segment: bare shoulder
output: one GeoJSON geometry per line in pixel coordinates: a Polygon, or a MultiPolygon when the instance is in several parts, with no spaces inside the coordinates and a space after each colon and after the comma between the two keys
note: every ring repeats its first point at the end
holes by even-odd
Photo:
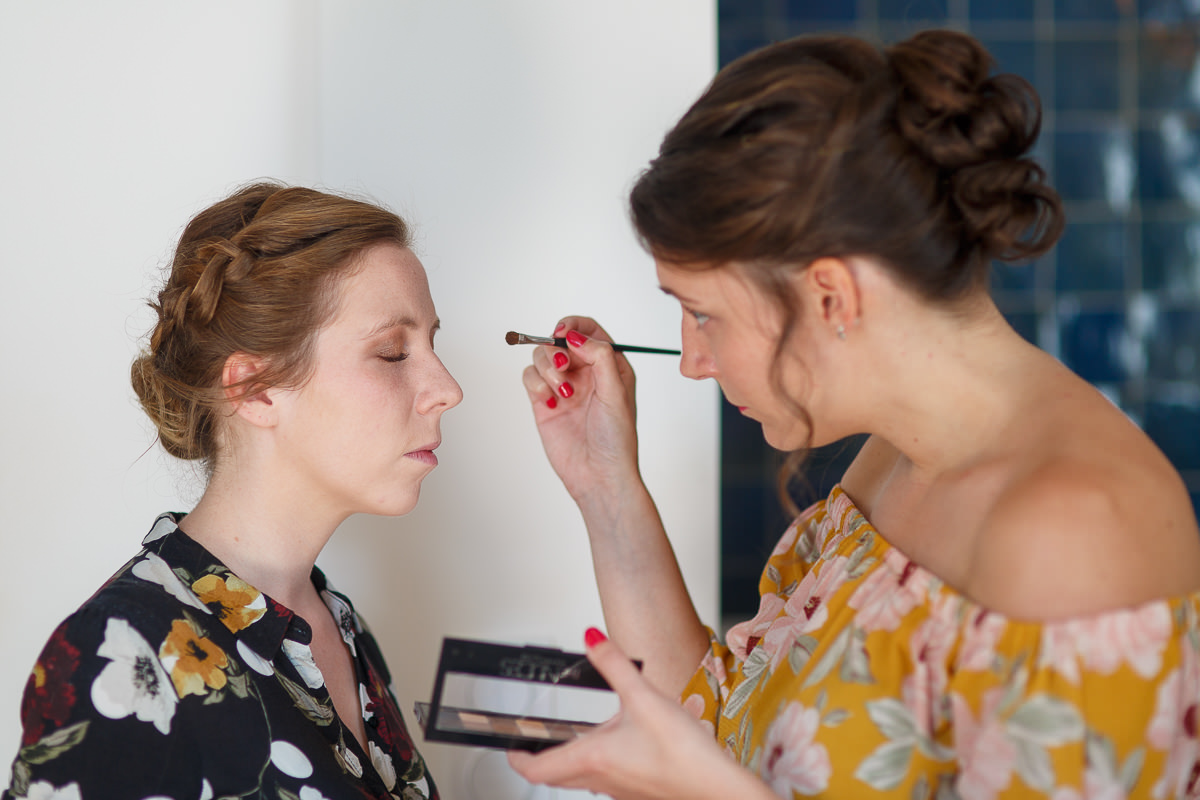
{"type": "Polygon", "coordinates": [[[1200,534],[1190,499],[1178,474],[1147,438],[1121,429],[1096,433],[1089,439],[1067,434],[1054,450],[1018,474],[995,498],[975,538],[967,586],[963,587],[976,601],[1011,617],[1032,620],[1062,619],[1121,608],[1200,589],[1200,534]]]}

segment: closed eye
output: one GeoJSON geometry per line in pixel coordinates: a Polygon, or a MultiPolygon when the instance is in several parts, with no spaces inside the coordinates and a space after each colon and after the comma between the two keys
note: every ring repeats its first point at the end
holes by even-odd
{"type": "Polygon", "coordinates": [[[380,356],[381,359],[389,363],[396,363],[404,360],[408,358],[408,353],[401,353],[397,355],[380,356]]]}

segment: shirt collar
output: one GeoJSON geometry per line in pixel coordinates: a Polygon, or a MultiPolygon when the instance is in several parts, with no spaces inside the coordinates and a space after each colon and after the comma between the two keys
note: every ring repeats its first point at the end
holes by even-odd
{"type": "MultiPolygon", "coordinates": [[[[167,513],[159,516],[143,541],[146,550],[159,556],[180,579],[188,591],[247,646],[265,660],[274,660],[290,630],[306,644],[311,637],[309,626],[292,611],[239,578],[215,556],[177,526],[185,514],[167,513]]],[[[325,586],[324,576],[314,566],[314,581],[319,586],[325,586]]]]}

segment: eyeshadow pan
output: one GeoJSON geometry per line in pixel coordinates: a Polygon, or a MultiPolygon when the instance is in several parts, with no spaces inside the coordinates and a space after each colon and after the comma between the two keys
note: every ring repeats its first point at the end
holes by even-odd
{"type": "Polygon", "coordinates": [[[550,739],[550,733],[545,724],[535,719],[524,719],[522,718],[515,721],[518,728],[523,735],[537,738],[550,739]]]}
{"type": "Polygon", "coordinates": [[[459,711],[458,714],[460,722],[463,728],[481,731],[492,731],[492,724],[488,717],[480,714],[464,711],[459,711]]]}

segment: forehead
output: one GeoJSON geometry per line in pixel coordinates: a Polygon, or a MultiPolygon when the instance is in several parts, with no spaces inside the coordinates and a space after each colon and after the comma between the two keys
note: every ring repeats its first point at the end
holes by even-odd
{"type": "Polygon", "coordinates": [[[680,265],[659,261],[655,265],[661,289],[682,301],[695,303],[704,302],[708,303],[720,300],[736,302],[755,301],[761,292],[737,265],[680,265]]]}
{"type": "Polygon", "coordinates": [[[364,335],[392,320],[402,320],[425,328],[435,323],[436,316],[425,271],[420,261],[411,250],[389,243],[372,246],[360,254],[350,272],[340,283],[336,307],[328,325],[352,329],[364,335]]]}

